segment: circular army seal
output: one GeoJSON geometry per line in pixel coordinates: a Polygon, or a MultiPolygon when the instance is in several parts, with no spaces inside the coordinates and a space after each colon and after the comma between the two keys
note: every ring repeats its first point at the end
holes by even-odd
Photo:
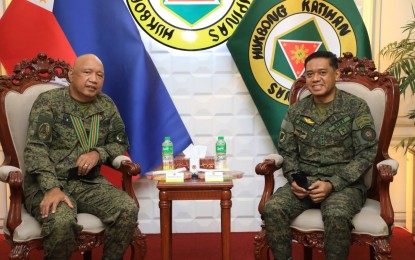
{"type": "Polygon", "coordinates": [[[132,15],[138,24],[150,37],[164,45],[176,49],[190,51],[194,51],[212,48],[226,41],[232,34],[240,22],[250,6],[252,1],[244,0],[201,0],[197,1],[181,0],[161,0],[157,1],[143,0],[127,0],[127,4],[132,15]]]}
{"type": "Polygon", "coordinates": [[[276,4],[263,13],[255,23],[255,27],[250,36],[249,57],[249,63],[253,76],[261,89],[271,98],[283,104],[288,105],[290,88],[295,80],[303,75],[305,58],[312,53],[319,50],[328,50],[339,56],[346,51],[356,54],[358,50],[356,35],[351,22],[345,14],[339,8],[327,1],[308,1],[286,0],[276,4]]]}

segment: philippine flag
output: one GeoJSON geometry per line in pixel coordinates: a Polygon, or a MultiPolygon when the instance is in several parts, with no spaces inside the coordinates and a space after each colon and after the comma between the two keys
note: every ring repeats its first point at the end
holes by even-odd
{"type": "Polygon", "coordinates": [[[96,54],[104,64],[106,76],[103,91],[113,99],[117,106],[125,123],[131,147],[129,153],[133,160],[139,163],[144,173],[161,164],[161,144],[166,136],[170,136],[174,144],[175,154],[184,150],[192,141],[151,59],[145,49],[134,21],[123,0],[61,0],[57,1],[49,0],[42,1],[36,0],[13,0],[0,20],[0,60],[8,74],[12,73],[14,65],[24,59],[28,60],[43,52],[55,59],[59,58],[66,61],[72,65],[77,56],[88,53],[96,54]]]}

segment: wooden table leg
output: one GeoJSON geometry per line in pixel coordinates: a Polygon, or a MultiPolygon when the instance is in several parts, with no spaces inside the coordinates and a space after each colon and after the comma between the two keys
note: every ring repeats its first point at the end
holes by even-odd
{"type": "Polygon", "coordinates": [[[161,244],[161,252],[163,260],[171,260],[172,256],[172,227],[171,212],[172,202],[168,198],[166,191],[160,191],[159,195],[160,201],[159,200],[160,216],[160,222],[161,244]]]}
{"type": "Polygon", "coordinates": [[[221,224],[222,246],[222,259],[225,260],[230,260],[230,231],[231,223],[230,210],[232,205],[231,196],[231,191],[229,190],[223,190],[222,193],[221,204],[220,202],[221,208],[221,224]]]}

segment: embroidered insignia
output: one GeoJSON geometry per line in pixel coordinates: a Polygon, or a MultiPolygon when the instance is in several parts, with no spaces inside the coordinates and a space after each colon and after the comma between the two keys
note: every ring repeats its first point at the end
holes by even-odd
{"type": "Polygon", "coordinates": [[[125,139],[124,134],[123,133],[119,133],[116,137],[116,140],[120,143],[124,143],[125,139]]]}
{"type": "Polygon", "coordinates": [[[64,126],[69,127],[71,127],[71,129],[73,125],[69,114],[64,114],[62,120],[62,122],[61,122],[64,126]]]}
{"type": "Polygon", "coordinates": [[[296,120],[295,125],[296,123],[297,127],[301,127],[301,128],[305,129],[305,131],[313,133],[317,130],[315,129],[314,129],[312,125],[314,124],[314,120],[313,122],[310,118],[310,121],[313,123],[307,123],[305,120],[305,116],[302,120],[300,119],[296,120]]]}
{"type": "Polygon", "coordinates": [[[38,131],[38,136],[41,140],[45,140],[50,136],[51,132],[51,127],[49,123],[43,123],[39,126],[38,131]]]}
{"type": "Polygon", "coordinates": [[[323,146],[325,145],[325,136],[324,135],[320,135],[320,145],[323,146]]]}
{"type": "Polygon", "coordinates": [[[281,131],[279,137],[279,142],[282,143],[286,140],[286,135],[285,131],[281,131]]]}
{"type": "Polygon", "coordinates": [[[304,121],[308,124],[310,125],[314,125],[315,123],[311,118],[307,117],[303,117],[304,121]]]}
{"type": "Polygon", "coordinates": [[[329,131],[333,131],[340,127],[351,120],[350,116],[346,116],[348,117],[345,117],[333,123],[332,124],[329,128],[329,131]]]}
{"type": "Polygon", "coordinates": [[[343,136],[349,132],[348,130],[349,129],[345,127],[341,127],[339,130],[339,133],[343,136]]]}
{"type": "Polygon", "coordinates": [[[362,129],[361,132],[362,139],[364,139],[366,141],[371,141],[375,139],[376,138],[376,134],[373,128],[369,127],[366,127],[362,129]]]}
{"type": "Polygon", "coordinates": [[[371,125],[372,123],[371,117],[368,115],[363,115],[358,118],[356,118],[356,124],[358,128],[363,128],[365,126],[371,125]]]}
{"type": "Polygon", "coordinates": [[[297,128],[297,130],[296,128],[294,132],[300,139],[304,139],[302,140],[306,139],[308,134],[307,133],[307,132],[302,129],[297,128]]]}

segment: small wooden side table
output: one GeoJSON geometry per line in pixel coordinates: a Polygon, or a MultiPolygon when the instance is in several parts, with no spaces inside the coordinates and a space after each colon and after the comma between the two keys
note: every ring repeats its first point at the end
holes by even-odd
{"type": "Polygon", "coordinates": [[[222,260],[230,260],[230,230],[231,222],[230,211],[232,204],[231,197],[231,189],[233,186],[233,181],[213,182],[205,182],[204,180],[196,179],[189,179],[191,180],[186,180],[182,183],[167,183],[164,181],[158,181],[157,187],[159,190],[160,226],[161,232],[161,240],[162,260],[171,260],[172,256],[172,200],[220,200],[221,212],[221,225],[222,247],[222,260]]]}

